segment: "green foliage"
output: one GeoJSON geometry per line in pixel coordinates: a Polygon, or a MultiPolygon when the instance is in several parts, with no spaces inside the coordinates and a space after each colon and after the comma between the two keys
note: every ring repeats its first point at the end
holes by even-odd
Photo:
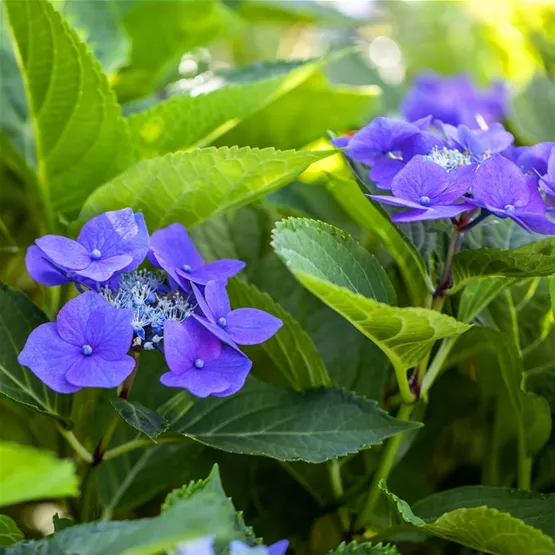
{"type": "Polygon", "coordinates": [[[2,329],[0,336],[0,391],[12,399],[45,413],[65,423],[69,415],[71,407],[71,397],[59,395],[45,386],[30,370],[19,365],[17,358],[25,343],[30,332],[39,325],[47,321],[46,316],[23,294],[5,285],[0,282],[0,325],[2,329]]]}
{"type": "Polygon", "coordinates": [[[167,427],[167,423],[163,417],[154,411],[138,403],[131,402],[119,398],[112,401],[113,406],[118,413],[125,421],[129,425],[141,432],[154,441],[167,427]]]}
{"type": "Polygon", "coordinates": [[[183,409],[179,401],[175,403],[176,408],[164,414],[170,424],[170,430],[209,445],[229,452],[262,455],[284,461],[299,460],[310,462],[321,462],[358,451],[380,443],[388,437],[415,428],[418,424],[397,421],[377,406],[376,402],[367,400],[347,391],[332,388],[312,390],[300,393],[291,391],[250,378],[245,386],[236,394],[227,398],[209,398],[197,401],[192,407],[183,409]]]}
{"type": "Polygon", "coordinates": [[[96,191],[87,201],[81,213],[80,221],[84,222],[94,215],[109,210],[126,207],[143,212],[148,226],[154,229],[179,221],[188,226],[192,226],[212,216],[254,201],[264,195],[288,183],[311,164],[330,155],[332,151],[319,152],[263,150],[233,147],[229,148],[211,148],[171,154],[137,163],[128,170],[96,191]]]}
{"type": "MultiPolygon", "coordinates": [[[[426,532],[441,538],[456,542],[476,550],[495,555],[515,555],[523,553],[534,555],[546,555],[555,552],[555,543],[551,537],[508,512],[499,496],[495,496],[490,507],[486,489],[483,496],[466,498],[463,491],[461,502],[456,501],[457,507],[450,510],[447,505],[441,514],[425,520],[415,515],[408,504],[386,489],[383,481],[381,487],[403,521],[409,523],[426,532]],[[497,505],[502,508],[493,508],[497,505]]],[[[517,492],[520,497],[521,505],[516,511],[521,514],[527,510],[523,508],[528,494],[517,492]]],[[[510,502],[508,507],[514,507],[514,503],[510,502]]],[[[541,510],[546,509],[544,502],[541,510]]]]}
{"type": "Polygon", "coordinates": [[[52,453],[28,446],[2,441],[0,445],[0,459],[2,463],[2,472],[0,476],[0,507],[25,501],[41,499],[74,496],[78,494],[78,482],[74,466],[69,460],[57,460],[52,453]]]}
{"type": "Polygon", "coordinates": [[[399,553],[396,547],[391,545],[384,545],[380,544],[374,545],[368,542],[358,543],[354,542],[348,543],[342,542],[340,545],[328,553],[328,555],[398,555],[399,553]]]}
{"type": "Polygon", "coordinates": [[[47,0],[25,1],[8,0],[4,2],[17,47],[28,99],[30,116],[35,136],[36,166],[40,187],[47,209],[69,213],[77,211],[90,193],[99,185],[127,167],[131,161],[131,146],[127,125],[121,116],[121,110],[104,74],[88,48],[47,0]]]}
{"type": "Polygon", "coordinates": [[[24,536],[13,519],[5,515],[0,515],[0,547],[7,547],[24,539],[24,536]]]}

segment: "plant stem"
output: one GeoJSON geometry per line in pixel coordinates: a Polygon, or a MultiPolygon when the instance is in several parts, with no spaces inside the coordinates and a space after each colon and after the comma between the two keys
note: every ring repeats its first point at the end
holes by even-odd
{"type": "MultiPolygon", "coordinates": [[[[358,524],[362,526],[370,521],[381,494],[379,487],[379,482],[388,478],[395,464],[398,451],[402,441],[402,434],[397,434],[388,440],[381,457],[379,465],[373,477],[368,497],[363,510],[359,518],[358,524]]],[[[397,415],[397,420],[402,421],[409,421],[412,413],[414,409],[414,405],[409,405],[405,404],[401,406],[397,415]]]]}
{"type": "Polygon", "coordinates": [[[524,490],[530,490],[531,484],[532,465],[533,461],[531,457],[527,455],[526,446],[526,441],[524,431],[521,426],[518,438],[518,459],[517,482],[517,488],[524,490]]]}
{"type": "MultiPolygon", "coordinates": [[[[341,474],[341,467],[338,460],[333,460],[328,462],[328,468],[332,490],[336,501],[340,503],[342,498],[344,495],[344,491],[341,474]]],[[[343,533],[349,532],[350,528],[350,521],[349,516],[343,507],[339,506],[337,512],[338,519],[343,533]]]]}
{"type": "Polygon", "coordinates": [[[442,342],[432,362],[424,376],[421,383],[421,396],[425,396],[429,391],[435,380],[441,371],[452,349],[455,344],[456,340],[452,338],[445,338],[442,342]]]}
{"type": "Polygon", "coordinates": [[[93,462],[93,456],[82,444],[74,434],[73,432],[65,429],[58,423],[57,428],[59,432],[82,460],[90,464],[93,462]]]}
{"type": "Polygon", "coordinates": [[[113,448],[106,451],[103,457],[103,460],[108,460],[116,458],[126,453],[143,447],[152,446],[162,443],[170,443],[182,441],[182,437],[171,437],[161,438],[155,442],[148,438],[142,438],[133,440],[113,448]]]}
{"type": "Polygon", "coordinates": [[[463,234],[459,228],[455,227],[449,243],[448,250],[445,261],[443,273],[438,283],[438,285],[433,295],[434,299],[432,306],[433,309],[441,311],[443,304],[442,299],[444,299],[445,293],[451,286],[452,276],[452,263],[454,255],[459,251],[462,243],[463,234]]]}

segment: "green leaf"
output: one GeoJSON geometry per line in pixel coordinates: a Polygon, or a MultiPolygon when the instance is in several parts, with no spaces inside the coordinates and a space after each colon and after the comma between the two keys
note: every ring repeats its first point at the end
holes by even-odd
{"type": "Polygon", "coordinates": [[[81,221],[85,221],[94,215],[110,210],[127,207],[143,212],[149,227],[155,229],[178,221],[189,227],[217,214],[247,204],[288,183],[311,164],[329,156],[333,151],[314,152],[306,151],[277,151],[273,149],[263,150],[233,147],[200,149],[189,152],[181,152],[139,162],[122,174],[96,191],[87,201],[80,216],[81,221]]]}
{"type": "MultiPolygon", "coordinates": [[[[296,320],[267,294],[262,292],[254,286],[239,280],[231,280],[228,286],[228,290],[233,308],[243,308],[248,307],[263,310],[275,316],[283,321],[284,325],[275,336],[262,344],[259,348],[264,350],[284,376],[289,386],[296,390],[301,390],[331,385],[331,381],[325,366],[311,338],[296,320]]],[[[256,373],[256,363],[253,369],[256,373]]]]}
{"type": "Polygon", "coordinates": [[[76,212],[87,197],[96,187],[127,167],[131,161],[131,149],[128,130],[115,96],[98,64],[88,49],[47,0],[24,1],[6,0],[5,4],[23,72],[32,124],[35,132],[37,173],[46,204],[58,212],[76,212]]]}
{"type": "Polygon", "coordinates": [[[183,149],[206,146],[248,117],[274,102],[289,91],[297,87],[311,75],[329,61],[339,56],[335,55],[322,58],[303,61],[291,61],[273,60],[217,73],[202,85],[199,90],[193,89],[189,94],[170,98],[157,104],[148,110],[132,115],[129,119],[130,128],[143,158],[156,156],[183,149]]]}
{"type": "Polygon", "coordinates": [[[130,521],[96,522],[73,526],[53,535],[38,541],[24,542],[5,549],[2,555],[59,555],[63,553],[85,555],[157,555],[167,549],[173,549],[181,541],[195,539],[210,535],[221,541],[228,541],[235,538],[234,527],[234,515],[230,513],[226,500],[215,492],[205,491],[188,500],[181,500],[171,511],[154,518],[147,518],[130,521]]]}
{"type": "Polygon", "coordinates": [[[421,305],[428,292],[433,288],[423,260],[414,247],[410,244],[399,230],[391,221],[389,216],[376,204],[369,201],[364,195],[355,181],[333,174],[327,174],[329,188],[337,201],[350,216],[366,231],[374,238],[383,244],[398,265],[411,298],[415,305],[421,305]]]}
{"type": "Polygon", "coordinates": [[[381,90],[375,86],[362,86],[330,85],[321,74],[317,74],[260,111],[246,119],[224,135],[217,141],[218,145],[256,146],[262,148],[272,146],[281,149],[301,148],[323,137],[327,138],[328,129],[340,133],[361,127],[379,112],[381,90]]]}
{"type": "Polygon", "coordinates": [[[437,339],[459,335],[468,330],[469,326],[432,310],[413,308],[398,308],[383,303],[388,300],[390,285],[382,279],[385,274],[372,256],[365,251],[352,240],[330,226],[318,222],[291,218],[277,223],[272,246],[284,260],[290,270],[305,287],[333,309],[344,317],[382,349],[400,372],[417,364],[427,355],[437,339]],[[362,263],[363,254],[368,262],[362,263]],[[357,248],[352,250],[354,243],[357,248]]]}
{"type": "Polygon", "coordinates": [[[51,452],[15,443],[0,441],[0,459],[2,463],[2,472],[0,476],[0,507],[25,501],[59,497],[74,496],[78,494],[78,481],[73,463],[68,460],[57,460],[51,452]]]}
{"type": "Polygon", "coordinates": [[[489,277],[504,277],[523,278],[549,276],[555,272],[555,239],[549,238],[529,244],[513,250],[489,249],[466,250],[455,255],[453,259],[453,270],[454,286],[451,292],[457,292],[468,283],[475,279],[481,279],[489,277]]]}
{"type": "Polygon", "coordinates": [[[412,524],[418,528],[435,536],[467,546],[478,551],[495,555],[550,555],[555,552],[555,543],[552,538],[544,534],[538,529],[533,527],[517,517],[496,508],[490,508],[483,499],[476,502],[480,504],[465,508],[457,508],[425,520],[415,515],[408,504],[386,489],[385,482],[381,481],[380,486],[404,522],[412,524]]]}
{"type": "Polygon", "coordinates": [[[165,84],[177,72],[181,56],[196,47],[206,45],[219,36],[229,31],[234,22],[232,13],[218,0],[165,0],[163,10],[157,2],[134,0],[117,0],[116,5],[123,18],[123,24],[132,44],[130,63],[118,76],[115,82],[115,87],[121,102],[149,94],[155,87],[165,84]]]}
{"type": "Polygon", "coordinates": [[[370,542],[364,542],[360,543],[354,542],[349,543],[343,542],[338,546],[327,554],[330,555],[397,555],[400,553],[394,545],[384,545],[381,543],[373,546],[370,542]]]}
{"type": "Polygon", "coordinates": [[[46,317],[28,298],[18,291],[0,283],[0,392],[18,402],[29,406],[40,412],[45,413],[63,422],[67,421],[71,408],[71,397],[67,395],[60,395],[46,387],[30,370],[19,365],[17,358],[23,348],[30,333],[33,329],[47,321],[46,317]]]}
{"type": "Polygon", "coordinates": [[[13,519],[8,516],[4,515],[0,515],[0,547],[6,547],[18,542],[24,539],[24,535],[18,527],[16,523],[13,519]]]}
{"type": "Polygon", "coordinates": [[[112,405],[125,422],[147,436],[154,441],[167,427],[167,423],[164,417],[152,410],[136,402],[130,402],[119,398],[112,400],[112,405]]]}
{"type": "Polygon", "coordinates": [[[461,296],[457,317],[461,322],[470,322],[484,310],[495,297],[502,291],[516,281],[514,280],[502,277],[500,278],[487,278],[469,283],[464,289],[461,296]]]}
{"type": "Polygon", "coordinates": [[[376,405],[377,403],[340,389],[318,389],[299,393],[249,378],[245,387],[231,397],[223,398],[209,398],[198,401],[185,413],[176,398],[176,409],[164,414],[170,422],[170,430],[195,439],[210,446],[230,452],[266,456],[282,460],[300,460],[317,463],[352,453],[380,443],[386,438],[407,430],[413,429],[420,424],[396,421],[376,405]]]}
{"type": "Polygon", "coordinates": [[[555,137],[554,131],[555,125],[555,84],[549,77],[538,74],[532,80],[524,91],[513,99],[510,117],[511,126],[515,128],[517,136],[526,144],[533,144],[545,141],[553,141],[555,137]]]}

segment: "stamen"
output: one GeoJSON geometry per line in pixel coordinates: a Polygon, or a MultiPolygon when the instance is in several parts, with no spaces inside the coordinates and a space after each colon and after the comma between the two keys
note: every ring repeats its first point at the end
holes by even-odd
{"type": "Polygon", "coordinates": [[[182,265],[182,271],[189,273],[192,269],[190,265],[186,264],[182,265]]]}
{"type": "Polygon", "coordinates": [[[430,197],[426,196],[422,196],[420,199],[420,204],[423,206],[430,206],[431,202],[431,201],[430,197]]]}
{"type": "Polygon", "coordinates": [[[217,322],[220,327],[225,327],[227,325],[227,321],[224,317],[220,317],[217,322]]]}
{"type": "Polygon", "coordinates": [[[90,252],[90,256],[93,260],[97,260],[101,258],[101,251],[95,248],[90,252]]]}
{"type": "Polygon", "coordinates": [[[196,359],[194,362],[194,364],[195,368],[199,369],[203,368],[204,364],[204,361],[201,359],[196,359]]]}
{"type": "Polygon", "coordinates": [[[82,346],[81,350],[82,354],[88,356],[92,354],[93,350],[91,346],[87,344],[86,344],[82,346]]]}
{"type": "Polygon", "coordinates": [[[511,204],[508,204],[504,206],[504,211],[511,212],[513,212],[515,210],[515,206],[511,204]]]}

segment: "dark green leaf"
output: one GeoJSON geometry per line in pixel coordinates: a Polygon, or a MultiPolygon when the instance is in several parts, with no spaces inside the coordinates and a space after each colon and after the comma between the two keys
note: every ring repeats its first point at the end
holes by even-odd
{"type": "Polygon", "coordinates": [[[417,427],[417,423],[399,422],[392,418],[373,401],[366,400],[350,392],[337,389],[320,389],[298,393],[249,378],[244,388],[231,397],[199,400],[185,413],[177,401],[177,411],[170,411],[164,414],[170,422],[170,430],[223,450],[238,453],[262,455],[283,460],[301,460],[309,462],[320,462],[352,453],[380,443],[386,438],[417,427]]]}
{"type": "Polygon", "coordinates": [[[304,151],[289,151],[283,152],[270,149],[209,148],[171,154],[162,157],[141,161],[113,180],[100,188],[87,200],[80,217],[81,221],[86,221],[92,216],[108,210],[129,207],[143,212],[150,228],[155,229],[178,221],[188,226],[192,226],[212,216],[249,203],[290,182],[311,164],[333,154],[333,151],[314,152],[304,151]]]}
{"type": "MultiPolygon", "coordinates": [[[[232,280],[229,284],[228,289],[233,308],[240,308],[249,307],[263,310],[275,316],[283,321],[284,325],[275,336],[262,344],[259,348],[263,349],[284,376],[290,387],[297,390],[301,390],[331,385],[331,381],[325,366],[310,337],[296,320],[267,294],[259,290],[254,286],[238,280],[232,280]]],[[[254,369],[256,373],[256,364],[254,369]]]]}
{"type": "Polygon", "coordinates": [[[19,365],[17,358],[23,347],[31,331],[39,325],[47,321],[46,316],[26,297],[20,292],[0,283],[0,392],[15,400],[65,422],[71,410],[71,396],[58,394],[46,387],[30,370],[19,365]]]}
{"type": "Polygon", "coordinates": [[[461,321],[469,323],[484,310],[495,297],[502,291],[514,283],[514,280],[502,277],[498,278],[487,278],[469,283],[464,289],[461,296],[457,317],[461,321]]]}
{"type": "Polygon", "coordinates": [[[400,553],[394,545],[385,545],[381,544],[373,545],[369,542],[358,543],[354,542],[348,543],[348,544],[344,542],[329,552],[328,555],[397,555],[400,553]]]}
{"type": "Polygon", "coordinates": [[[154,441],[156,441],[157,436],[163,432],[167,428],[167,423],[163,416],[137,402],[130,402],[119,398],[112,400],[113,406],[126,423],[144,434],[154,441]]]}
{"type": "Polygon", "coordinates": [[[16,523],[13,519],[8,516],[4,515],[0,515],[0,547],[6,547],[18,542],[24,539],[24,535],[18,528],[16,523]]]}
{"type": "Polygon", "coordinates": [[[131,163],[132,154],[127,125],[121,116],[120,107],[96,61],[88,49],[47,0],[24,2],[17,0],[6,0],[5,4],[16,44],[29,98],[29,111],[35,133],[37,172],[46,203],[55,210],[66,212],[77,211],[87,197],[96,187],[124,169],[131,163]]]}

